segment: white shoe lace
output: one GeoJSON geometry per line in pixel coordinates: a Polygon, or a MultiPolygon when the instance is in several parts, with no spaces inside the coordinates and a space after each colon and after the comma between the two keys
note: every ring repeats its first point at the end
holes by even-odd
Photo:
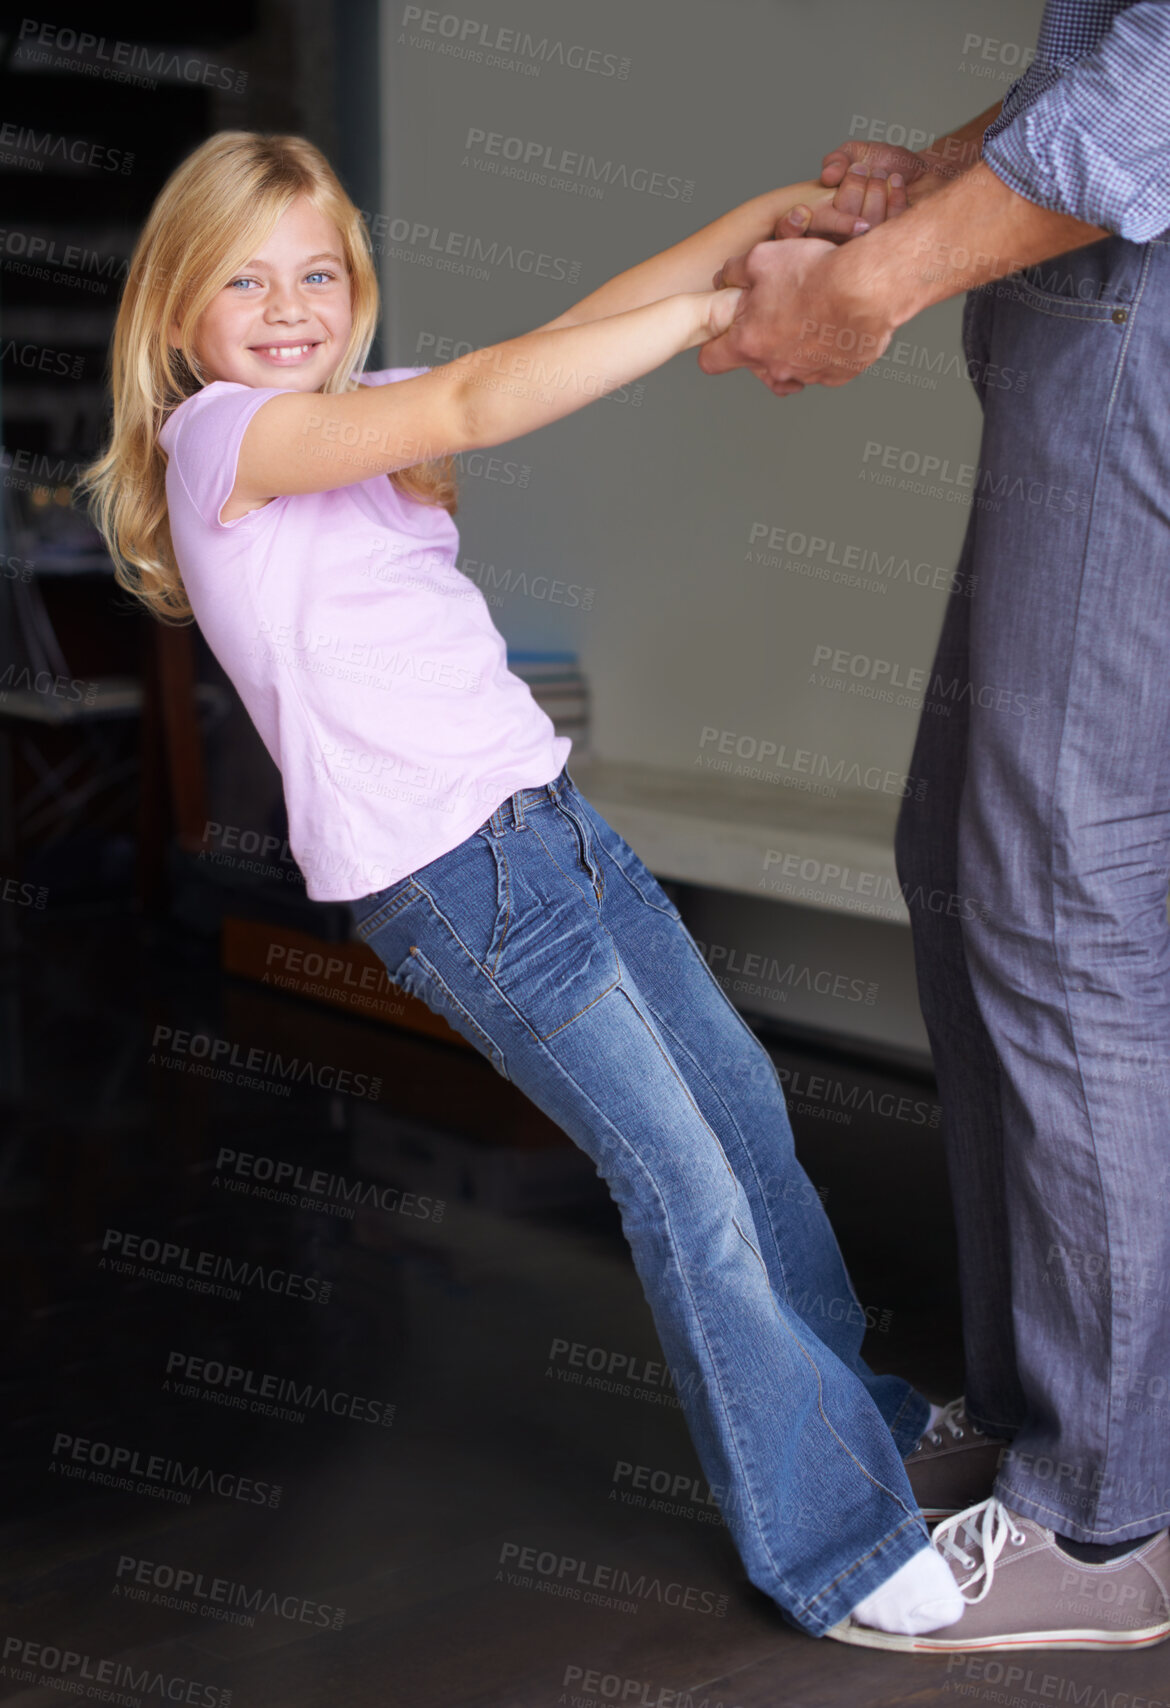
{"type": "Polygon", "coordinates": [[[932,1542],[948,1565],[952,1558],[973,1575],[959,1587],[962,1598],[972,1604],[983,1600],[991,1589],[996,1564],[1009,1539],[1015,1547],[1027,1543],[1027,1535],[1018,1525],[1010,1512],[998,1498],[991,1497],[943,1521],[933,1532],[932,1542]],[[960,1532],[965,1533],[967,1542],[981,1553],[981,1559],[973,1558],[961,1544],[960,1532]],[[979,1582],[981,1577],[984,1582],[976,1595],[970,1595],[966,1592],[979,1582]]]}
{"type": "Polygon", "coordinates": [[[964,1438],[968,1427],[974,1435],[985,1435],[985,1431],[965,1416],[965,1396],[961,1396],[946,1405],[935,1426],[924,1433],[915,1447],[914,1452],[921,1450],[928,1442],[937,1447],[943,1443],[942,1428],[945,1426],[952,1438],[958,1440],[964,1438]]]}

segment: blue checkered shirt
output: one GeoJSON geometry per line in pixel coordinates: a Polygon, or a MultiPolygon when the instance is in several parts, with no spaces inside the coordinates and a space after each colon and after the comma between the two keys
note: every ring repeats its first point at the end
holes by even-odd
{"type": "Polygon", "coordinates": [[[1170,0],[1047,0],[1040,27],[1035,59],[1009,88],[999,117],[985,130],[982,159],[1011,189],[1035,204],[1068,214],[1141,243],[1170,229],[1170,0]]]}

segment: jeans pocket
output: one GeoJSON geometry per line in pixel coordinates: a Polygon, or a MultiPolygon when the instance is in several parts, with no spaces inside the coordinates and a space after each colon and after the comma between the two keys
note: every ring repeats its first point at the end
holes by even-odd
{"type": "Polygon", "coordinates": [[[411,874],[390,886],[348,903],[354,926],[353,934],[358,940],[368,943],[375,932],[392,918],[418,889],[411,874]]]}
{"type": "Polygon", "coordinates": [[[1130,303],[1140,271],[1142,246],[1114,234],[1023,268],[1004,282],[1014,288],[1016,299],[1034,310],[1060,316],[1096,320],[1111,319],[1118,305],[1130,303]]]}
{"type": "MultiPolygon", "coordinates": [[[[392,982],[408,994],[420,1000],[433,1012],[442,1018],[481,1054],[487,1058],[502,1077],[510,1079],[502,1049],[475,1018],[432,962],[418,946],[412,946],[405,958],[390,975],[392,982]]],[[[482,977],[477,968],[473,976],[482,977]]]]}
{"type": "Polygon", "coordinates": [[[593,855],[582,851],[581,831],[574,814],[559,809],[530,815],[525,828],[508,835],[500,845],[507,876],[507,925],[490,972],[501,993],[534,1036],[544,1043],[570,1024],[618,984],[621,971],[613,941],[600,919],[597,895],[591,876],[593,855]]]}

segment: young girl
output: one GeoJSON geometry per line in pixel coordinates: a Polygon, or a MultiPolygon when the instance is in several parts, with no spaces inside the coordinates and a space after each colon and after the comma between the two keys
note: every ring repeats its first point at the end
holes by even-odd
{"type": "Polygon", "coordinates": [[[219,132],[179,165],[158,196],[136,249],[113,336],[113,438],[84,479],[121,583],[166,622],[194,618],[235,686],[282,775],[291,844],[311,897],[350,902],[357,935],[381,957],[393,981],[440,1013],[586,1150],[611,1189],[700,1458],[752,1580],[803,1630],[818,1636],[860,1607],[885,1629],[921,1630],[959,1617],[954,1581],[929,1542],[901,1460],[920,1439],[932,1408],[902,1379],[872,1374],[859,1353],[865,1320],[816,1192],[796,1160],[782,1090],[771,1060],[719,987],[671,901],[633,851],[576,789],[566,767],[570,747],[513,674],[481,591],[458,571],[451,456],[502,443],[564,416],[726,330],[744,293],[708,287],[723,260],[770,236],[795,203],[819,203],[835,193],[809,182],[759,196],[605,285],[545,327],[436,368],[362,372],[379,311],[365,224],[319,151],[299,137],[219,132]]]}

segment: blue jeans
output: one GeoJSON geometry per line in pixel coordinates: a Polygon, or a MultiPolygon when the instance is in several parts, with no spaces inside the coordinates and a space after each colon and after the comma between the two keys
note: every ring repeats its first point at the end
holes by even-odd
{"type": "Polygon", "coordinates": [[[996,1489],[1009,1507],[1080,1541],[1120,1541],[1162,1528],[1170,1516],[1170,1210],[1170,931],[1170,244],[1109,237],[970,294],[963,340],[985,415],[980,460],[955,592],[951,594],[910,769],[929,783],[922,800],[904,801],[897,839],[899,874],[909,899],[922,1004],[939,1080],[959,1239],[969,1410],[983,1425],[1013,1438],[996,1489]]]}
{"type": "Polygon", "coordinates": [[[380,956],[392,980],[442,1015],[588,1154],[612,1192],[701,1463],[751,1578],[798,1627],[819,1636],[927,1543],[927,1534],[901,1464],[929,1417],[927,1402],[901,1379],[872,1373],[859,1355],[865,1322],[818,1195],[796,1159],[781,1086],[771,1059],[721,990],[671,901],[632,850],[581,795],[564,769],[552,783],[516,792],[464,843],[381,892],[352,904],[357,935],[380,956]]]}

